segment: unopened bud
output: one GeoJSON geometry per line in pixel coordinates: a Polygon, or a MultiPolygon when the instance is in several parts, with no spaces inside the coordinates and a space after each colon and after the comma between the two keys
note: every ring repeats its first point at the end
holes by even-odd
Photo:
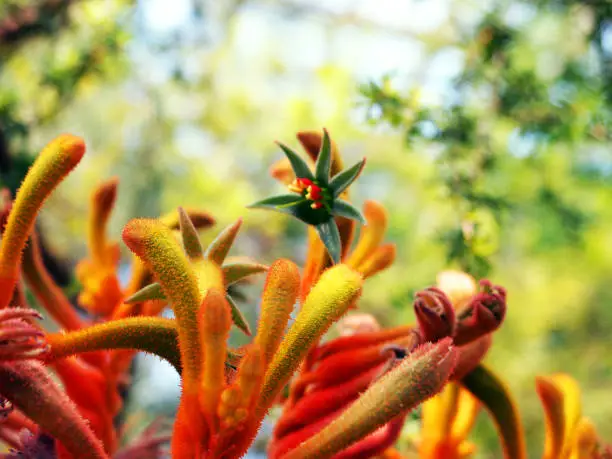
{"type": "Polygon", "coordinates": [[[483,279],[480,283],[481,291],[474,296],[459,319],[455,339],[455,344],[462,345],[475,340],[486,334],[495,330],[500,326],[504,319],[506,311],[506,292],[504,288],[492,285],[490,281],[483,279]]]}
{"type": "Polygon", "coordinates": [[[414,304],[414,308],[420,331],[424,341],[428,341],[435,342],[447,336],[454,336],[456,324],[455,312],[451,302],[443,291],[435,287],[431,287],[417,293],[414,304]]]}

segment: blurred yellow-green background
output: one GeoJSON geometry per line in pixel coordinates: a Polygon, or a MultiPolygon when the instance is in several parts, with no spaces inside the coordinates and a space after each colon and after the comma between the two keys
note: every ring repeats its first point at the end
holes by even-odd
{"type": "MultiPolygon", "coordinates": [[[[221,227],[240,216],[246,220],[234,254],[252,256],[265,263],[282,256],[302,262],[305,254],[305,227],[283,215],[245,209],[247,204],[282,190],[267,170],[282,154],[275,139],[297,148],[296,131],[328,128],[349,165],[366,155],[368,164],[352,195],[356,204],[372,198],[383,202],[390,213],[388,240],[397,243],[399,257],[392,268],[367,282],[361,306],[387,325],[413,321],[411,302],[415,291],[435,283],[436,272],[450,268],[464,269],[508,288],[509,314],[486,361],[503,376],[518,398],[531,457],[540,457],[543,447],[543,414],[534,389],[534,376],[564,370],[581,382],[584,413],[594,420],[602,437],[612,441],[612,339],[612,161],[610,131],[612,108],[612,3],[573,0],[227,0],[0,0],[0,183],[15,189],[36,152],[61,131],[84,136],[89,153],[44,209],[40,223],[47,246],[58,259],[71,266],[84,255],[88,196],[98,182],[112,176],[120,177],[119,200],[110,228],[115,239],[130,217],[159,215],[184,204],[210,210],[221,227]]],[[[170,412],[177,396],[176,377],[152,359],[141,359],[130,406],[133,411],[170,412]]],[[[489,419],[482,413],[474,437],[479,446],[477,457],[499,457],[499,446],[489,419]]],[[[248,292],[243,307],[253,321],[257,311],[248,292]]]]}

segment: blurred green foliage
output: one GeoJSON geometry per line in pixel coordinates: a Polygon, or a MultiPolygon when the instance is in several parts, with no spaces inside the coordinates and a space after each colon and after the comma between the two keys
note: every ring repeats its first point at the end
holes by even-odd
{"type": "MultiPolygon", "coordinates": [[[[83,255],[88,194],[96,182],[115,174],[121,178],[119,203],[112,226],[115,237],[129,217],[161,214],[179,205],[204,207],[223,225],[239,216],[247,217],[236,253],[254,256],[265,263],[280,255],[304,259],[305,228],[290,219],[244,208],[248,203],[282,190],[268,176],[268,167],[283,154],[272,143],[276,138],[296,148],[295,131],[328,127],[349,165],[367,155],[368,163],[352,201],[359,205],[366,197],[383,201],[390,213],[389,239],[398,244],[398,259],[393,268],[368,282],[361,305],[388,324],[412,321],[412,292],[434,282],[436,273],[451,266],[489,277],[509,290],[509,313],[488,362],[505,377],[518,398],[525,423],[531,457],[538,457],[543,447],[543,415],[533,387],[536,373],[570,371],[582,384],[585,414],[593,418],[603,437],[612,440],[612,358],[609,351],[612,311],[609,284],[612,267],[612,162],[610,151],[612,96],[612,7],[608,3],[552,0],[533,2],[451,0],[432,3],[446,13],[418,30],[377,19],[343,2],[329,9],[326,2],[274,1],[181,1],[187,11],[175,27],[152,27],[151,4],[121,0],[49,1],[11,0],[0,5],[0,182],[15,189],[35,152],[59,132],[67,130],[85,137],[90,151],[83,165],[68,180],[43,213],[42,226],[56,253],[73,261],[83,255]],[[419,51],[411,66],[403,64],[406,48],[419,51]],[[376,54],[389,55],[390,66],[367,60],[376,54]]],[[[477,429],[480,457],[499,457],[493,429],[483,415],[477,429]]],[[[414,1],[410,7],[425,15],[423,2],[414,1]]]]}

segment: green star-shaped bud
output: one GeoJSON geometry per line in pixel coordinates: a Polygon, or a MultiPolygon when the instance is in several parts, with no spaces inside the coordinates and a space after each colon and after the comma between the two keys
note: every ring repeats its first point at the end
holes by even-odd
{"type": "Polygon", "coordinates": [[[340,263],[341,245],[340,235],[334,217],[338,216],[356,220],[365,225],[365,219],[359,210],[346,201],[340,199],[341,194],[355,181],[362,171],[365,164],[365,158],[361,161],[330,178],[331,159],[331,143],[328,132],[324,130],[322,143],[313,172],[305,161],[295,152],[283,144],[279,145],[289,160],[296,178],[288,187],[292,193],[274,196],[252,204],[248,207],[272,210],[288,214],[307,224],[315,227],[321,240],[327,249],[334,263],[340,263]]]}

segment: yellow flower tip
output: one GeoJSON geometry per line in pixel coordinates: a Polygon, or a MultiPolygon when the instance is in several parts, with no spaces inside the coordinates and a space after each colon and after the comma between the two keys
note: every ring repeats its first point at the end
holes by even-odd
{"type": "Polygon", "coordinates": [[[211,335],[224,335],[228,333],[231,327],[232,322],[230,308],[224,294],[216,288],[212,288],[207,290],[198,313],[202,331],[202,339],[206,341],[206,336],[211,335]]]}
{"type": "Polygon", "coordinates": [[[597,457],[596,455],[599,445],[599,441],[596,429],[593,423],[588,418],[582,417],[576,429],[575,434],[573,448],[573,454],[572,458],[592,458],[597,457]]]}
{"type": "Polygon", "coordinates": [[[183,380],[185,391],[193,394],[197,389],[201,371],[202,361],[199,327],[197,317],[197,312],[202,302],[202,294],[198,287],[198,281],[192,268],[182,248],[174,236],[171,230],[160,221],[151,219],[135,219],[128,222],[122,231],[122,237],[127,246],[152,270],[175,313],[179,335],[179,339],[183,372],[183,380]]]}
{"type": "MultiPolygon", "coordinates": [[[[86,146],[84,140],[80,137],[68,133],[59,135],[49,146],[56,142],[56,147],[62,156],[69,158],[73,167],[80,162],[86,151],[86,146]]],[[[46,148],[43,153],[47,151],[46,148]]]]}
{"type": "Polygon", "coordinates": [[[384,229],[386,229],[388,222],[388,213],[385,208],[382,204],[374,200],[365,200],[363,207],[364,216],[369,226],[375,226],[384,229]]]}
{"type": "MultiPolygon", "coordinates": [[[[17,279],[23,249],[33,227],[37,215],[43,203],[57,186],[78,163],[86,151],[83,139],[69,134],[63,134],[56,138],[44,147],[25,177],[18,191],[4,230],[3,239],[0,249],[0,277],[11,279],[17,279]]],[[[16,281],[11,280],[8,293],[0,294],[0,308],[7,306],[4,299],[8,294],[9,300],[16,281]]]]}
{"type": "Polygon", "coordinates": [[[460,309],[467,304],[472,297],[477,293],[478,287],[474,278],[465,272],[454,270],[446,270],[439,273],[438,274],[436,279],[438,288],[445,292],[450,299],[456,309],[460,309]]]}
{"type": "Polygon", "coordinates": [[[114,205],[116,199],[119,180],[118,177],[113,177],[101,183],[94,191],[92,195],[92,204],[99,214],[103,216],[108,216],[114,205]]]}
{"type": "Polygon", "coordinates": [[[198,315],[198,319],[200,326],[201,347],[204,356],[203,361],[201,378],[201,391],[199,397],[201,409],[212,429],[216,429],[218,425],[218,412],[220,397],[225,386],[225,371],[226,343],[231,325],[231,316],[230,307],[223,292],[215,288],[210,288],[205,293],[198,315]]]}
{"type": "Polygon", "coordinates": [[[261,305],[261,314],[255,341],[261,349],[265,357],[266,365],[270,362],[281,341],[299,293],[300,283],[300,276],[298,267],[291,260],[279,259],[270,266],[264,287],[261,305]]]}
{"type": "Polygon", "coordinates": [[[325,310],[333,316],[333,320],[339,319],[357,299],[361,293],[363,278],[361,274],[347,264],[340,264],[325,270],[307,297],[302,308],[300,315],[317,311],[321,311],[325,310]]]}
{"type": "Polygon", "coordinates": [[[279,392],[306,356],[310,348],[329,328],[338,319],[356,302],[360,294],[363,281],[362,275],[345,264],[338,264],[324,271],[316,284],[310,291],[302,307],[293,324],[279,346],[267,370],[261,396],[258,402],[257,414],[261,419],[279,392]]]}
{"type": "MultiPolygon", "coordinates": [[[[130,220],[124,227],[121,237],[130,250],[140,257],[145,254],[146,248],[160,233],[164,232],[162,229],[162,223],[151,219],[141,218],[130,220]]],[[[167,234],[171,236],[170,230],[167,230],[167,234]]]]}
{"type": "Polygon", "coordinates": [[[395,244],[386,244],[377,248],[372,255],[362,262],[357,269],[363,276],[365,278],[371,277],[379,272],[383,271],[393,264],[395,260],[397,251],[395,244]]]}
{"type": "Polygon", "coordinates": [[[578,384],[571,376],[559,373],[553,375],[536,377],[536,390],[544,408],[546,420],[546,438],[544,459],[549,459],[561,457],[565,454],[569,454],[572,444],[573,434],[581,418],[581,411],[580,390],[578,384]]]}
{"type": "Polygon", "coordinates": [[[254,345],[249,348],[247,353],[240,363],[237,374],[237,384],[240,389],[241,399],[239,406],[244,409],[251,410],[259,394],[265,371],[264,366],[264,356],[260,346],[254,345]]]}
{"type": "Polygon", "coordinates": [[[351,266],[361,270],[361,264],[365,262],[368,257],[370,257],[382,242],[387,228],[388,220],[387,212],[383,205],[373,200],[367,200],[364,204],[363,209],[363,213],[367,223],[363,228],[357,244],[354,250],[348,258],[347,263],[351,266]]]}

